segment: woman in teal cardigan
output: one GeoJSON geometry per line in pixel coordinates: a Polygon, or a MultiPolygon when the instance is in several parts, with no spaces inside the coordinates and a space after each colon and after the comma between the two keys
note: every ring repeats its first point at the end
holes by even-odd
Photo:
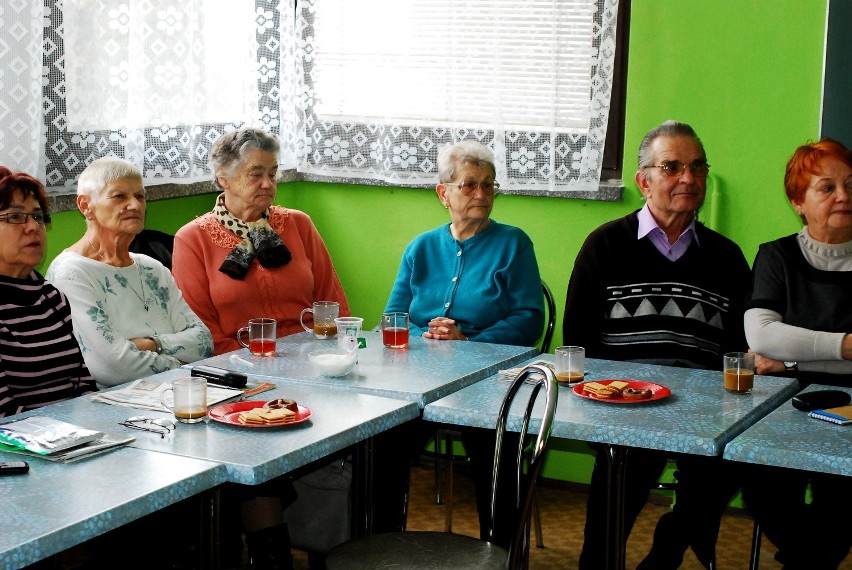
{"type": "MultiPolygon", "coordinates": [[[[441,149],[438,154],[439,183],[436,187],[437,197],[450,214],[451,222],[418,236],[406,249],[385,311],[408,312],[410,316],[410,332],[428,339],[470,341],[532,346],[541,335],[544,324],[543,294],[537,262],[531,240],[521,229],[496,222],[490,218],[495,194],[499,190],[492,152],[478,142],[465,140],[441,149]]],[[[482,539],[489,539],[491,480],[495,441],[494,430],[463,429],[462,440],[472,461],[482,539]]],[[[513,495],[500,485],[497,522],[491,542],[507,548],[510,541],[513,495]]],[[[395,450],[406,443],[426,441],[416,435],[405,436],[397,430],[399,440],[389,442],[386,449],[395,450]]],[[[380,488],[387,489],[405,477],[391,468],[383,471],[388,479],[380,488]]],[[[512,469],[510,461],[501,466],[501,482],[509,480],[512,469]]],[[[509,449],[516,444],[505,442],[509,449]]]]}
{"type": "Polygon", "coordinates": [[[405,250],[385,311],[409,312],[411,334],[439,340],[464,340],[530,346],[540,337],[544,322],[543,300],[540,277],[532,242],[521,229],[496,222],[490,218],[496,192],[499,188],[492,153],[477,141],[465,140],[441,149],[438,155],[439,183],[436,187],[437,197],[450,214],[451,222],[416,237],[405,250]]]}

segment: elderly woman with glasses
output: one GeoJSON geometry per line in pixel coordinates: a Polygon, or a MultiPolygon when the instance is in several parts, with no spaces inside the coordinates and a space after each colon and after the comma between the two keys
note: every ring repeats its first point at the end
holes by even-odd
{"type": "Polygon", "coordinates": [[[129,247],[134,238],[144,227],[146,201],[141,172],[131,162],[109,155],[94,161],[81,173],[78,181],[77,204],[86,221],[86,231],[78,241],[55,258],[48,269],[47,278],[70,299],[75,330],[87,364],[100,385],[117,385],[164,371],[210,356],[214,347],[209,330],[187,305],[170,272],[159,262],[148,256],[129,252],[129,247]]]}
{"type": "Polygon", "coordinates": [[[495,194],[499,190],[492,152],[478,142],[466,140],[442,148],[438,154],[439,182],[436,187],[437,198],[450,214],[450,223],[427,232],[415,238],[404,251],[398,274],[387,304],[386,312],[409,312],[411,333],[438,340],[464,340],[530,346],[541,336],[544,320],[543,300],[540,277],[532,242],[521,229],[494,221],[491,217],[495,194]]]}
{"type": "Polygon", "coordinates": [[[72,327],[71,310],[65,296],[47,281],[33,268],[43,260],[46,246],[45,224],[50,221],[46,194],[43,186],[38,180],[24,173],[14,173],[0,166],[0,410],[0,418],[97,391],[96,385],[85,364],[72,327]]]}
{"type": "MultiPolygon", "coordinates": [[[[406,247],[385,311],[409,313],[411,333],[439,341],[456,340],[532,346],[541,334],[544,323],[542,285],[532,241],[521,229],[494,221],[491,217],[495,194],[499,189],[493,155],[485,146],[473,140],[465,140],[439,149],[437,197],[450,214],[450,223],[421,234],[406,247]]],[[[487,540],[490,514],[490,494],[494,444],[493,430],[463,430],[462,439],[473,464],[481,537],[487,540]]],[[[407,466],[392,457],[387,459],[388,469],[376,469],[377,476],[383,478],[379,487],[392,490],[391,494],[404,495],[407,482],[407,466]]],[[[399,447],[425,438],[426,434],[414,435],[395,430],[397,441],[391,437],[379,448],[380,452],[398,453],[399,447]]],[[[398,530],[402,525],[391,504],[376,512],[377,526],[398,530]]],[[[507,547],[510,540],[508,526],[499,525],[491,541],[507,547]]],[[[509,511],[510,493],[502,493],[498,512],[509,511]]],[[[498,515],[498,522],[507,519],[498,515]]]]}

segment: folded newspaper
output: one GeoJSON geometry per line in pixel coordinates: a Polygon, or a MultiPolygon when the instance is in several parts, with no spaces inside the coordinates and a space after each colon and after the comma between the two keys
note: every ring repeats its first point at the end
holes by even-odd
{"type": "MultiPolygon", "coordinates": [[[[513,368],[499,371],[498,374],[500,380],[507,381],[512,381],[520,374],[525,367],[513,368]]],[[[555,363],[544,360],[537,360],[529,364],[533,365],[544,366],[551,369],[555,373],[555,363]]],[[[529,377],[527,381],[533,380],[535,379],[529,377]]],[[[531,376],[540,376],[534,374],[531,376]]]]}
{"type": "MultiPolygon", "coordinates": [[[[168,407],[164,406],[161,400],[162,393],[171,387],[171,383],[140,379],[118,389],[100,391],[91,396],[92,401],[127,407],[167,412],[171,411],[168,407]]],[[[207,389],[207,403],[208,407],[225,401],[242,397],[244,393],[242,389],[215,386],[208,384],[207,389]]],[[[170,403],[171,399],[171,393],[164,399],[170,403]]]]}
{"type": "Polygon", "coordinates": [[[135,439],[132,437],[107,434],[44,416],[35,415],[16,420],[0,425],[0,449],[10,452],[42,457],[51,461],[68,462],[105,452],[113,448],[129,444],[135,439]]]}

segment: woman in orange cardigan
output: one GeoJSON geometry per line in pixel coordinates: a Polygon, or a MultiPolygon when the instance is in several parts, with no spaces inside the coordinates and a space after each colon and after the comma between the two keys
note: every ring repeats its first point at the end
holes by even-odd
{"type": "Polygon", "coordinates": [[[340,302],[340,316],[349,316],[350,312],[344,291],[323,241],[308,215],[300,211],[273,205],[276,193],[279,143],[276,136],[255,128],[244,128],[221,136],[212,148],[211,159],[214,172],[214,185],[222,190],[212,211],[188,223],[177,232],[174,245],[173,274],[188,304],[213,333],[215,355],[240,349],[235,333],[251,318],[260,317],[276,319],[278,337],[303,331],[299,319],[300,311],[320,300],[340,302]]]}
{"type": "MultiPolygon", "coordinates": [[[[213,334],[215,355],[241,348],[236,337],[238,329],[246,325],[248,318],[260,317],[276,319],[278,337],[302,331],[300,312],[320,300],[340,302],[340,316],[349,316],[350,312],[344,291],[323,241],[309,217],[303,212],[274,205],[278,168],[279,144],[276,136],[254,128],[243,128],[221,136],[214,145],[211,154],[215,186],[222,190],[212,211],[186,224],[175,235],[172,272],[187,303],[213,334]]],[[[242,515],[252,568],[275,570],[292,568],[288,530],[281,511],[293,497],[289,480],[277,479],[258,487],[233,487],[242,515]]]]}

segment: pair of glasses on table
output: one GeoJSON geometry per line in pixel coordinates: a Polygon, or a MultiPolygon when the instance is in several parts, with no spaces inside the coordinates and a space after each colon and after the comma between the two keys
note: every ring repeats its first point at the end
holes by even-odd
{"type": "Polygon", "coordinates": [[[118,424],[133,429],[155,433],[159,434],[163,438],[169,433],[176,429],[176,424],[171,420],[159,418],[155,419],[142,416],[134,416],[118,424]]]}

